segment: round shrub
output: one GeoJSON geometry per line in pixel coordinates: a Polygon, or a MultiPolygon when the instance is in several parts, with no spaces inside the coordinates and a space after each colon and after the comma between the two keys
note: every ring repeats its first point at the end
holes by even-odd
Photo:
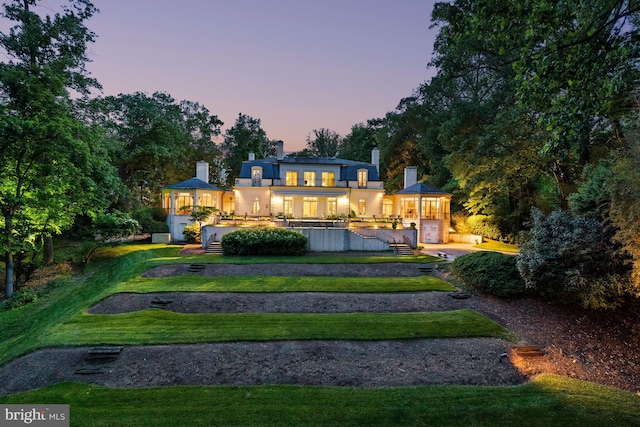
{"type": "Polygon", "coordinates": [[[183,230],[183,234],[186,242],[189,243],[197,243],[201,241],[201,230],[199,224],[195,223],[190,225],[185,226],[183,230]]]}
{"type": "Polygon", "coordinates": [[[305,235],[297,231],[281,228],[251,228],[249,229],[239,229],[226,234],[222,237],[221,241],[222,249],[225,255],[305,255],[307,244],[307,239],[305,235]]]}
{"type": "Polygon", "coordinates": [[[518,272],[516,264],[517,260],[517,256],[503,254],[498,252],[481,251],[457,257],[451,264],[451,270],[455,276],[468,286],[479,291],[502,297],[517,297],[526,295],[528,291],[523,280],[518,272]]]}

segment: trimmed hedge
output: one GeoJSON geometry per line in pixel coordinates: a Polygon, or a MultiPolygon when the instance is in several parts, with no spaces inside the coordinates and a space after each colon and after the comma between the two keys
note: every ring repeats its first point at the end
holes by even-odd
{"type": "Polygon", "coordinates": [[[305,255],[307,244],[307,237],[303,234],[297,231],[281,228],[251,228],[249,229],[239,229],[228,233],[223,236],[221,240],[222,250],[225,255],[238,255],[243,256],[252,255],[305,255]]]}
{"type": "Polygon", "coordinates": [[[507,255],[497,252],[481,251],[461,256],[455,259],[451,264],[451,270],[455,276],[468,286],[479,291],[502,297],[516,297],[523,296],[529,293],[525,285],[524,281],[521,277],[517,268],[516,263],[518,257],[513,255],[507,255]]]}

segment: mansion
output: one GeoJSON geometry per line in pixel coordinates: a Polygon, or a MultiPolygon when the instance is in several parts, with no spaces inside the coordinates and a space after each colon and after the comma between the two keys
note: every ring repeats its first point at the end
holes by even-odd
{"type": "Polygon", "coordinates": [[[163,188],[163,207],[166,213],[172,240],[184,240],[183,230],[190,222],[190,208],[197,206],[214,207],[219,211],[209,219],[211,224],[222,226],[231,218],[236,225],[240,219],[243,227],[253,224],[296,227],[373,227],[417,229],[417,243],[447,243],[449,238],[451,195],[428,184],[417,182],[417,168],[407,167],[404,174],[404,188],[393,194],[386,194],[379,176],[379,151],[375,148],[371,154],[371,163],[353,161],[336,158],[316,158],[292,157],[284,155],[282,142],[278,144],[276,157],[256,159],[252,152],[242,164],[240,173],[232,189],[226,191],[208,183],[209,164],[201,160],[196,166],[196,177],[163,188]]]}

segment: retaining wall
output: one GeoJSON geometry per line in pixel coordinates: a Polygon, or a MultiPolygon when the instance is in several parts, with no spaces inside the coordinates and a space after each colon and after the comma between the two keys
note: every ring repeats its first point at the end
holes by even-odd
{"type": "MultiPolygon", "coordinates": [[[[360,235],[344,228],[293,228],[293,230],[298,231],[305,235],[308,241],[307,246],[307,250],[317,252],[367,251],[385,251],[390,250],[389,244],[373,236],[360,235]]],[[[202,245],[204,248],[211,237],[216,241],[220,241],[223,235],[238,228],[236,227],[205,226],[202,230],[202,245]]]]}

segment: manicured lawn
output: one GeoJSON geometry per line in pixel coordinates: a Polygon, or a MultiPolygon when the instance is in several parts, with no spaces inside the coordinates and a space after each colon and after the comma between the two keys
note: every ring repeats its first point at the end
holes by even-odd
{"type": "Polygon", "coordinates": [[[490,240],[486,240],[486,241],[477,245],[474,245],[474,248],[495,251],[504,252],[517,253],[520,251],[516,245],[490,240]]]}
{"type": "Polygon", "coordinates": [[[457,289],[450,284],[431,276],[409,277],[333,277],[329,280],[325,277],[275,276],[227,276],[207,277],[190,275],[156,278],[147,278],[137,277],[117,285],[113,291],[118,292],[135,292],[140,293],[178,291],[191,292],[406,292],[429,291],[452,291],[457,289]]]}
{"type": "MultiPolygon", "coordinates": [[[[87,309],[106,297],[134,284],[142,272],[159,265],[177,263],[237,263],[241,264],[264,263],[378,263],[394,262],[423,263],[435,261],[436,258],[425,255],[403,257],[381,256],[320,255],[296,257],[227,257],[206,255],[190,256],[179,256],[180,246],[170,245],[157,245],[133,244],[110,248],[100,251],[94,256],[94,260],[83,273],[72,278],[62,281],[36,303],[16,310],[0,312],[0,363],[5,363],[14,358],[46,345],[50,345],[52,331],[59,329],[60,325],[84,313],[87,309]]],[[[405,290],[419,290],[429,285],[416,281],[416,289],[405,290]]],[[[170,289],[177,281],[166,283],[165,290],[170,289]]],[[[353,287],[363,286],[355,281],[353,287]]],[[[236,283],[241,286],[242,278],[236,283]]]]}
{"type": "MultiPolygon", "coordinates": [[[[72,426],[301,426],[423,426],[628,426],[638,425],[640,418],[640,397],[636,394],[557,376],[545,375],[525,385],[513,387],[437,386],[382,388],[303,387],[297,386],[213,387],[177,387],[134,389],[112,389],[83,384],[62,384],[26,393],[0,397],[0,403],[70,403],[72,426]]],[[[85,310],[112,293],[186,290],[177,278],[143,279],[138,276],[151,267],[167,263],[230,262],[226,257],[178,257],[178,246],[125,245],[102,253],[83,274],[60,282],[36,303],[17,310],[0,312],[0,364],[40,347],[52,345],[177,343],[236,340],[331,338],[369,339],[458,336],[505,336],[507,332],[489,319],[469,310],[433,313],[339,314],[184,314],[153,310],[116,315],[88,315],[85,310]]],[[[301,278],[260,278],[259,282],[246,277],[204,278],[189,276],[189,291],[263,291],[328,290],[320,281],[301,278]]],[[[362,281],[358,278],[327,281],[343,292],[356,292],[372,285],[378,292],[386,289],[414,291],[447,286],[425,277],[362,281]]],[[[398,262],[431,262],[425,257],[313,257],[242,259],[237,262],[398,262]]]]}
{"type": "Polygon", "coordinates": [[[637,426],[640,418],[640,397],[632,393],[553,375],[544,375],[527,384],[513,387],[433,386],[390,388],[356,388],[277,386],[233,387],[178,387],[131,389],[114,389],[82,384],[63,384],[34,391],[0,398],[1,404],[11,404],[41,402],[70,404],[71,425],[84,427],[101,426],[351,426],[577,426],[637,426]]]}
{"type": "Polygon", "coordinates": [[[50,346],[112,344],[154,344],[281,340],[322,339],[376,340],[393,339],[473,337],[509,337],[509,332],[496,323],[472,310],[459,310],[447,312],[417,313],[284,314],[280,313],[258,314],[249,313],[231,314],[189,314],[169,312],[157,309],[114,315],[98,315],[82,314],[52,330],[45,344],[50,346]]]}
{"type": "Polygon", "coordinates": [[[175,256],[156,257],[155,260],[163,264],[182,264],[201,263],[214,264],[218,263],[233,264],[257,264],[280,263],[307,264],[369,264],[392,263],[429,263],[443,261],[439,258],[424,254],[398,257],[390,255],[386,256],[375,255],[367,256],[356,256],[336,254],[329,254],[298,256],[236,256],[204,255],[180,256],[176,254],[175,256]]]}
{"type": "Polygon", "coordinates": [[[115,285],[138,275],[149,268],[151,259],[177,253],[178,248],[159,246],[150,251],[148,245],[124,245],[101,252],[95,264],[91,265],[81,274],[60,283],[52,289],[36,303],[12,311],[0,311],[0,363],[4,363],[18,356],[43,346],[50,333],[51,329],[84,311],[105,297],[112,293],[115,285]]]}

